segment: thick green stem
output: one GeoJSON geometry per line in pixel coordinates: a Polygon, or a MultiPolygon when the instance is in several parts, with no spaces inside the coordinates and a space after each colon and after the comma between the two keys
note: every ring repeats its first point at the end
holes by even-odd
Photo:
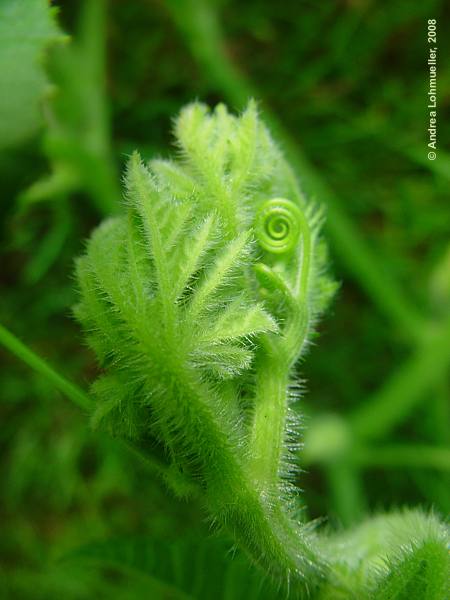
{"type": "Polygon", "coordinates": [[[229,488],[228,501],[224,511],[216,512],[220,521],[231,532],[233,537],[269,575],[284,583],[286,589],[304,592],[315,590],[326,577],[327,566],[321,555],[317,550],[315,541],[311,533],[290,519],[277,502],[273,503],[262,494],[258,494],[251,486],[245,484],[245,477],[237,489],[229,488]]]}
{"type": "Polygon", "coordinates": [[[287,399],[288,371],[284,357],[280,361],[280,356],[270,354],[261,359],[261,365],[258,372],[256,387],[254,415],[249,445],[250,454],[248,470],[260,490],[274,491],[280,479],[280,466],[285,446],[287,410],[287,399]]]}
{"type": "Polygon", "coordinates": [[[283,458],[287,453],[288,397],[290,370],[300,354],[307,335],[308,324],[307,300],[309,289],[311,256],[312,250],[309,226],[301,212],[301,221],[302,240],[297,257],[297,270],[293,293],[287,288],[283,289],[289,313],[283,336],[279,340],[269,335],[262,340],[263,349],[260,358],[260,365],[257,375],[253,418],[249,444],[250,457],[248,470],[260,489],[273,493],[277,491],[283,476],[283,458]]]}
{"type": "MultiPolygon", "coordinates": [[[[163,405],[155,408],[158,412],[158,422],[167,424],[177,439],[176,456],[189,455],[194,478],[204,489],[207,504],[215,522],[232,533],[234,539],[238,539],[254,560],[273,574],[302,586],[305,580],[313,584],[325,568],[315,550],[310,535],[290,517],[281,505],[279,491],[274,488],[278,480],[278,472],[273,470],[279,463],[279,451],[283,448],[284,424],[278,414],[280,407],[271,412],[271,418],[277,418],[280,439],[276,454],[266,461],[266,448],[262,448],[255,468],[259,470],[257,480],[248,465],[242,446],[236,441],[237,431],[230,414],[226,414],[226,407],[218,412],[213,392],[206,383],[200,381],[195,373],[184,369],[180,363],[179,369],[160,370],[161,376],[172,382],[172,401],[168,396],[163,405]],[[267,476],[271,478],[270,487],[263,479],[267,476]]],[[[282,377],[277,377],[280,402],[286,403],[286,385],[282,386],[282,377]]],[[[273,370],[269,369],[266,373],[273,372],[267,382],[274,381],[273,370]]],[[[273,396],[270,392],[267,397],[273,405],[273,396]]],[[[258,441],[263,441],[263,435],[258,441]]]]}

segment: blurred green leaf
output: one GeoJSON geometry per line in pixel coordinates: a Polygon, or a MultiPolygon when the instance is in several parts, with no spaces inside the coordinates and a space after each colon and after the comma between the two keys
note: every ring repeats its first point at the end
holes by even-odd
{"type": "Polygon", "coordinates": [[[0,4],[0,91],[0,150],[19,143],[34,133],[43,122],[41,106],[42,99],[50,86],[44,69],[43,61],[46,49],[53,43],[64,38],[55,21],[55,10],[51,8],[47,0],[3,0],[0,4]]]}
{"type": "Polygon", "coordinates": [[[56,89],[49,102],[47,120],[47,128],[44,138],[44,151],[51,164],[51,173],[37,181],[19,197],[22,209],[40,201],[59,199],[81,190],[87,193],[95,208],[102,214],[109,214],[117,210],[117,201],[120,195],[117,183],[117,175],[111,152],[109,101],[106,95],[106,56],[105,52],[106,36],[106,3],[102,0],[83,2],[78,23],[78,34],[73,41],[53,56],[49,66],[49,72],[53,79],[56,89]]]}
{"type": "Polygon", "coordinates": [[[159,595],[153,590],[152,599],[208,600],[212,599],[219,600],[275,600],[278,596],[277,592],[259,570],[253,569],[247,559],[239,553],[231,554],[222,540],[214,538],[179,539],[172,543],[143,536],[112,539],[108,541],[89,544],[65,556],[62,560],[76,563],[96,565],[100,567],[111,566],[134,577],[147,577],[151,583],[159,587],[159,595]]]}

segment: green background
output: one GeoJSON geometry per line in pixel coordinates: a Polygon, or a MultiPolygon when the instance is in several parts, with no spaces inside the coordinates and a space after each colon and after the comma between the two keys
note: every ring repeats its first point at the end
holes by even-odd
{"type": "MultiPolygon", "coordinates": [[[[367,0],[308,2],[158,0],[57,2],[59,30],[50,18],[45,0],[6,0],[0,12],[0,80],[9,100],[0,103],[0,146],[1,322],[65,375],[86,389],[96,374],[95,363],[70,312],[74,301],[73,262],[95,224],[120,207],[120,178],[126,158],[136,147],[147,158],[172,152],[171,119],[184,104],[196,98],[213,105],[222,100],[238,111],[252,95],[295,168],[306,191],[327,208],[325,235],[329,243],[331,268],[341,287],[299,371],[306,390],[299,408],[305,415],[304,471],[299,478],[310,518],[327,516],[332,525],[354,525],[366,514],[395,507],[422,505],[446,516],[449,510],[450,434],[448,372],[450,360],[449,132],[450,74],[448,25],[449,7],[440,1],[384,3],[367,0]],[[428,19],[438,19],[438,159],[427,160],[428,19]]],[[[161,483],[116,441],[88,428],[85,416],[39,375],[1,349],[0,402],[1,487],[0,586],[10,598],[182,598],[183,577],[200,580],[189,591],[190,597],[215,597],[203,578],[226,587],[229,598],[241,597],[249,569],[243,561],[231,568],[220,542],[211,541],[200,507],[173,499],[161,483]],[[203,555],[190,567],[193,555],[204,546],[203,555]]]]}

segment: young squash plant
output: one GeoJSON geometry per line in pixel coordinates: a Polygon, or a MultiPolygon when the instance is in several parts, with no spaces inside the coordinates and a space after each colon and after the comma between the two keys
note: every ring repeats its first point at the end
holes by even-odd
{"type": "Polygon", "coordinates": [[[90,422],[121,438],[144,455],[164,454],[159,470],[177,495],[194,496],[203,503],[213,525],[223,531],[293,597],[378,599],[446,599],[449,562],[446,527],[435,517],[418,511],[379,516],[347,534],[325,535],[300,519],[302,504],[295,484],[299,469],[295,461],[301,440],[295,367],[305,352],[315,322],[329,302],[337,286],[328,275],[326,247],[320,237],[321,211],[303,196],[295,176],[251,103],[240,117],[232,116],[222,104],[212,111],[197,102],[182,110],[174,125],[178,153],[177,160],[154,160],[145,165],[136,152],[130,158],[125,177],[125,197],[123,213],[103,222],[88,241],[85,255],[77,260],[76,274],[80,295],[75,311],[102,370],[91,389],[95,402],[90,422]]]}

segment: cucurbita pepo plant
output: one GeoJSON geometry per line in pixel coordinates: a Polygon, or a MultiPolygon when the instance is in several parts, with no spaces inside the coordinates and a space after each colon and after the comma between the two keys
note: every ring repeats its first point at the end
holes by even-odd
{"type": "Polygon", "coordinates": [[[136,152],[130,159],[125,178],[126,193],[123,214],[106,221],[91,236],[84,256],[77,261],[77,280],[81,296],[75,314],[83,325],[103,371],[91,388],[96,401],[92,422],[152,453],[164,447],[166,481],[178,495],[196,494],[204,503],[212,522],[225,530],[261,567],[295,595],[317,598],[445,598],[447,568],[446,530],[435,517],[416,512],[377,517],[353,533],[335,537],[317,533],[314,527],[299,520],[301,504],[294,481],[300,437],[299,413],[291,407],[299,395],[293,368],[305,351],[313,325],[333,295],[335,285],[326,272],[326,249],[319,235],[321,212],[302,195],[295,176],[260,119],[253,102],[240,117],[232,116],[222,104],[212,112],[198,102],[183,109],[175,123],[178,160],[153,160],[146,166],[136,152]]]}

